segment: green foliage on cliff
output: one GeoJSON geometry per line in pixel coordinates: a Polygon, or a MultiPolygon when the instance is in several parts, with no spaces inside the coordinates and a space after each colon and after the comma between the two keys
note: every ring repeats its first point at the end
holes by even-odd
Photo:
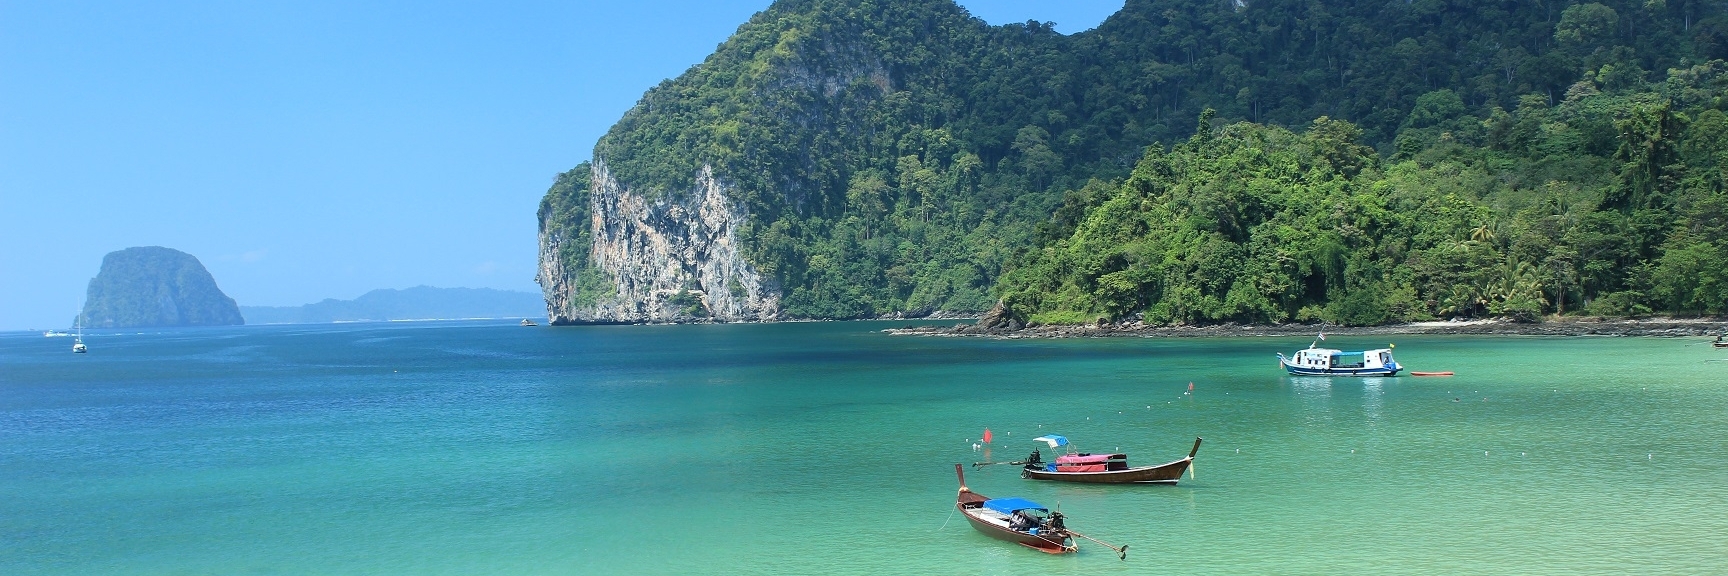
{"type": "Polygon", "coordinates": [[[190,254],[163,247],[134,247],[110,253],[105,256],[97,276],[90,281],[81,317],[84,326],[101,328],[239,325],[245,322],[234,300],[223,293],[199,260],[190,254]]]}
{"type": "MultiPolygon", "coordinates": [[[[557,250],[567,278],[560,280],[573,288],[571,299],[576,306],[587,307],[616,294],[612,279],[590,262],[590,249],[592,245],[591,214],[591,164],[584,162],[571,170],[558,175],[552,187],[542,199],[538,212],[540,232],[557,250]]],[[[556,279],[536,278],[543,285],[556,279]]]]}
{"type": "Polygon", "coordinates": [[[781,0],[757,15],[703,63],[652,89],[597,145],[595,155],[625,187],[650,197],[682,195],[702,166],[711,166],[751,216],[743,235],[749,260],[781,282],[788,316],[852,317],[901,311],[984,309],[1005,268],[1027,267],[994,290],[1049,319],[1126,314],[1137,305],[1169,321],[1332,319],[1356,323],[1410,317],[1574,310],[1588,302],[1601,311],[1710,310],[1715,281],[1678,272],[1713,265],[1706,231],[1668,246],[1671,227],[1705,217],[1656,211],[1706,210],[1674,178],[1703,178],[1712,146],[1680,135],[1706,123],[1714,79],[1664,80],[1663,71],[1728,56],[1728,22],[1722,1],[1608,0],[1600,3],[1322,0],[1133,0],[1097,29],[1065,37],[1036,22],[991,28],[947,0],[781,0]],[[1099,207],[1148,182],[1183,192],[1136,193],[1195,206],[1138,206],[1195,222],[1178,226],[1141,213],[1145,225],[1192,236],[1136,250],[1177,250],[1182,268],[1150,267],[1149,253],[1083,271],[1039,269],[1080,241],[1093,251],[1133,236],[1080,229],[1099,207]],[[1146,292],[1150,277],[1112,276],[1104,293],[1087,274],[1152,274],[1225,274],[1146,292]],[[1286,202],[1347,202],[1344,214],[1300,218],[1286,202]],[[1700,150],[1684,171],[1667,169],[1669,136],[1700,150]],[[1220,133],[1188,141],[1201,110],[1214,108],[1220,133]],[[1241,269],[1201,268],[1202,261],[1248,264],[1280,253],[1298,260],[1241,269]],[[1548,195],[1567,203],[1549,222],[1530,210],[1548,195]],[[1404,222],[1407,210],[1443,209],[1444,222],[1404,222]],[[1274,224],[1293,235],[1259,231],[1278,208],[1292,210],[1274,224]],[[1251,213],[1208,205],[1214,199],[1250,201],[1251,213]],[[1440,229],[1461,222],[1483,232],[1473,239],[1440,229]],[[1540,250],[1525,228],[1591,231],[1548,233],[1540,250]],[[1558,274],[1533,296],[1530,274],[1558,274]],[[1173,149],[1142,157],[1153,142],[1186,142],[1173,149]],[[1138,168],[1175,171],[1165,176],[1130,175],[1138,168]],[[1513,269],[1491,281],[1487,264],[1513,269]],[[1221,179],[1205,191],[1196,178],[1221,179]],[[1294,186],[1275,193],[1254,186],[1294,186]]]}

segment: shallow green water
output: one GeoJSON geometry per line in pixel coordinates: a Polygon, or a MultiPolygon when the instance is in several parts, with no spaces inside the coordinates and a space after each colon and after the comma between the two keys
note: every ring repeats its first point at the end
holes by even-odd
{"type": "MultiPolygon", "coordinates": [[[[1308,345],[1295,338],[1019,341],[885,336],[880,323],[542,328],[483,323],[414,323],[190,330],[91,336],[91,354],[72,356],[65,338],[0,335],[0,574],[407,573],[487,574],[866,573],[1078,574],[1083,573],[1266,574],[1702,574],[1728,571],[1728,362],[1704,362],[1728,354],[1670,339],[1397,336],[1398,359],[1416,370],[1456,370],[1454,378],[1325,379],[1285,377],[1272,355],[1308,345]],[[987,425],[995,432],[994,458],[1022,457],[1038,433],[1064,433],[1083,450],[1123,450],[1142,465],[1181,457],[1196,435],[1206,438],[1193,472],[1176,487],[1068,485],[1021,480],[1011,466],[968,471],[968,483],[980,493],[1058,503],[1076,530],[1131,546],[1128,562],[1085,542],[1081,554],[1053,557],[988,540],[951,514],[954,463],[984,459],[970,447],[987,425]]],[[[1332,338],[1337,348],[1379,347],[1385,339],[1332,338]]]]}

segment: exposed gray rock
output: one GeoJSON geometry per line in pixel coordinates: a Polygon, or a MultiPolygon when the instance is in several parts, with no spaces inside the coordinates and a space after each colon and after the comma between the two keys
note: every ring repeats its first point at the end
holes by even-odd
{"type": "Polygon", "coordinates": [[[566,272],[559,240],[542,233],[540,240],[540,276],[552,324],[719,321],[769,321],[779,317],[780,288],[744,259],[738,239],[739,228],[749,220],[742,208],[728,198],[727,187],[706,165],[698,172],[694,187],[685,193],[663,194],[652,200],[631,190],[608,172],[605,161],[597,157],[592,166],[591,211],[592,244],[588,259],[613,282],[613,294],[597,299],[592,306],[576,305],[574,275],[566,272]]]}

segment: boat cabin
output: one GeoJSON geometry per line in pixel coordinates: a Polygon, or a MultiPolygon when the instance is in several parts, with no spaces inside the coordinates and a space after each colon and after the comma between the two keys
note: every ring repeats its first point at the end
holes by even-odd
{"type": "Polygon", "coordinates": [[[1099,472],[1125,470],[1129,468],[1127,463],[1125,454],[1095,454],[1081,453],[1059,456],[1055,462],[1046,465],[1046,471],[1063,472],[1099,472]]]}
{"type": "Polygon", "coordinates": [[[1291,366],[1321,370],[1340,369],[1376,369],[1385,368],[1395,363],[1390,349],[1381,349],[1349,352],[1333,349],[1308,348],[1297,352],[1289,362],[1291,366]]]}
{"type": "Polygon", "coordinates": [[[987,513],[982,516],[989,520],[1000,523],[1014,531],[1036,533],[1049,519],[1048,509],[1037,503],[1023,498],[1012,497],[985,500],[981,505],[982,511],[987,513]]]}

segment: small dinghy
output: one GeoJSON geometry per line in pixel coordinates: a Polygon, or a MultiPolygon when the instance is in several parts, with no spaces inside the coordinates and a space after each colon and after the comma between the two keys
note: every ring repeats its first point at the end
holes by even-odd
{"type": "Polygon", "coordinates": [[[991,498],[971,491],[964,483],[963,464],[954,464],[960,485],[956,507],[976,530],[994,539],[1010,542],[1050,554],[1070,553],[1079,550],[1073,538],[1084,538],[1109,548],[1125,560],[1126,546],[1117,547],[1073,531],[1065,526],[1065,516],[1024,498],[991,498]]]}

